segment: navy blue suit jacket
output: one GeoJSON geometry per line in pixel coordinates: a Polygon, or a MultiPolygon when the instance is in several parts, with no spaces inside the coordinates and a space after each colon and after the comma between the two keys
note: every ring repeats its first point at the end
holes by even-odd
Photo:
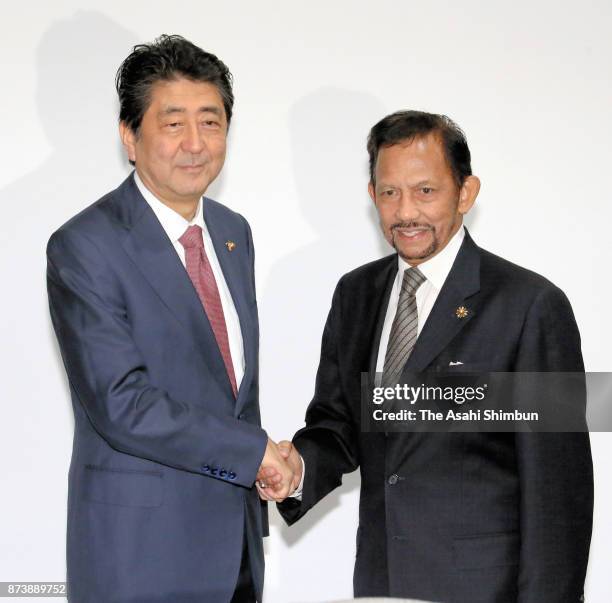
{"type": "Polygon", "coordinates": [[[206,197],[202,203],[204,217],[239,317],[244,344],[246,371],[235,401],[218,346],[197,294],[170,240],[130,176],[116,189],[72,218],[52,235],[47,246],[49,308],[68,377],[75,418],[75,430],[69,480],[67,559],[69,599],[79,603],[229,602],[240,568],[242,541],[246,533],[255,588],[261,598],[264,563],[261,537],[267,531],[267,516],[253,485],[268,439],[261,427],[258,400],[258,324],[253,267],[254,255],[250,228],[242,216],[206,197]],[[230,252],[224,243],[233,241],[236,247],[230,252]]]}

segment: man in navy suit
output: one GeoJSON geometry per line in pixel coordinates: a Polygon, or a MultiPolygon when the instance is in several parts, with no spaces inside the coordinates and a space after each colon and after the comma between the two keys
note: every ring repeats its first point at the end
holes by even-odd
{"type": "MultiPolygon", "coordinates": [[[[386,237],[397,253],[357,268],[340,279],[324,331],[315,393],[306,413],[305,426],[296,433],[292,443],[281,443],[296,471],[296,483],[305,465],[301,491],[278,506],[287,523],[293,524],[341,483],[343,474],[361,469],[361,491],[354,577],[355,596],[390,596],[451,603],[577,603],[582,600],[592,526],[593,478],[589,436],[583,431],[561,433],[489,432],[439,433],[373,433],[361,428],[361,375],[367,373],[409,382],[410,374],[432,371],[578,373],[584,373],[578,328],[567,296],[547,279],[478,247],[462,224],[476,199],[481,182],[472,174],[470,152],[463,132],[448,117],[416,111],[401,111],[385,117],[371,129],[368,144],[370,163],[369,191],[386,237]]],[[[269,467],[260,474],[262,498],[283,500],[274,493],[275,481],[284,479],[269,467]]],[[[583,395],[571,399],[572,412],[583,420],[583,395]]],[[[554,389],[548,400],[557,400],[554,389]]]]}
{"type": "Polygon", "coordinates": [[[75,434],[69,477],[67,556],[69,600],[79,603],[120,603],[261,601],[264,567],[262,538],[267,532],[267,514],[253,485],[260,467],[272,467],[282,474],[288,491],[294,475],[260,424],[258,397],[258,325],[251,232],[245,218],[203,195],[223,166],[233,101],[230,71],[219,59],[178,36],[162,36],[152,44],[136,46],[117,72],[121,138],[135,171],[118,187],[68,221],[52,235],[47,246],[49,307],[69,382],[75,418],[75,434]]]}

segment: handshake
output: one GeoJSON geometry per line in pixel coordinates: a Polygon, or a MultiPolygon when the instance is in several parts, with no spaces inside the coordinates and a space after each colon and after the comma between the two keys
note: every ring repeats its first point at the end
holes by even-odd
{"type": "Polygon", "coordinates": [[[272,502],[281,502],[296,491],[301,481],[303,469],[302,460],[296,448],[288,441],[282,441],[278,443],[268,439],[264,456],[255,482],[261,499],[272,502]]]}

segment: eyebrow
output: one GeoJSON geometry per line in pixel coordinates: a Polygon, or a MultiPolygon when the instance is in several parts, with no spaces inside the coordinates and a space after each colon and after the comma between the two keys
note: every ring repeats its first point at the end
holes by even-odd
{"type": "MultiPolygon", "coordinates": [[[[426,180],[422,180],[410,186],[412,188],[417,188],[425,186],[432,186],[433,184],[432,180],[426,180]]],[[[377,189],[382,188],[388,187],[392,188],[396,188],[398,186],[395,184],[391,184],[384,181],[377,181],[375,185],[377,189]]]]}
{"type": "MultiPolygon", "coordinates": [[[[183,107],[168,105],[159,111],[158,115],[162,117],[170,114],[181,113],[185,113],[186,109],[183,107]]],[[[198,113],[211,113],[221,117],[222,111],[219,107],[215,106],[203,106],[198,109],[198,113]]]]}

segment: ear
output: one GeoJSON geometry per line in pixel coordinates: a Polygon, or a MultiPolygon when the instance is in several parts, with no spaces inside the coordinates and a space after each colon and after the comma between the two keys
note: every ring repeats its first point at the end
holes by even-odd
{"type": "Polygon", "coordinates": [[[368,185],[368,193],[373,203],[376,205],[376,200],[374,184],[373,184],[371,180],[368,185]]]}
{"type": "Polygon", "coordinates": [[[136,145],[136,136],[132,129],[124,122],[122,120],[119,124],[119,130],[120,136],[122,143],[126,150],[128,157],[129,161],[136,162],[136,153],[135,149],[136,145]]]}
{"type": "Polygon", "coordinates": [[[480,181],[478,177],[472,175],[466,178],[460,190],[459,197],[458,212],[463,215],[469,212],[476,200],[480,189],[480,181]]]}

